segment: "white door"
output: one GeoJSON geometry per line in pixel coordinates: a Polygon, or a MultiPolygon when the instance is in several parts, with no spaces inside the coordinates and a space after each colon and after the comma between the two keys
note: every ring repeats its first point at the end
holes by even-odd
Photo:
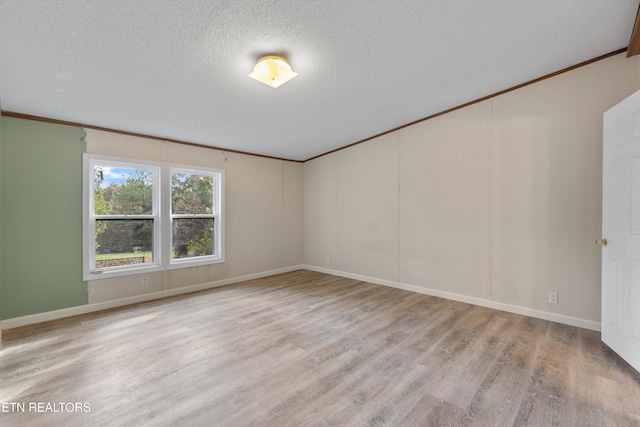
{"type": "Polygon", "coordinates": [[[636,369],[640,371],[640,90],[612,108],[604,114],[603,159],[603,237],[607,241],[602,251],[602,341],[610,347],[636,369]]]}

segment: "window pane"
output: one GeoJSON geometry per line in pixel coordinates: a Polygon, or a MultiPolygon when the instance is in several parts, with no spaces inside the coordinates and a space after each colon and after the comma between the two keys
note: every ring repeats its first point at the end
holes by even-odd
{"type": "Polygon", "coordinates": [[[214,242],[213,238],[214,222],[214,218],[200,218],[196,219],[173,219],[173,258],[185,258],[212,255],[214,252],[214,242]]]}
{"type": "Polygon", "coordinates": [[[94,203],[96,215],[128,215],[153,214],[152,207],[152,187],[153,177],[151,171],[142,169],[99,166],[94,166],[94,203]]]}
{"type": "Polygon", "coordinates": [[[209,176],[183,173],[172,173],[171,178],[172,208],[172,214],[213,214],[213,177],[209,176]]]}
{"type": "Polygon", "coordinates": [[[153,220],[96,220],[96,268],[103,268],[153,262],[153,220]]]}

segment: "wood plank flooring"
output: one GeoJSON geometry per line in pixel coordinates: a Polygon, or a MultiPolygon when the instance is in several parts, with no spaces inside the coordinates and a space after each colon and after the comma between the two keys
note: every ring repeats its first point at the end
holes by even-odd
{"type": "Polygon", "coordinates": [[[0,426],[8,426],[416,426],[640,426],[640,375],[600,342],[599,333],[537,319],[309,271],[303,270],[222,288],[4,331],[0,360],[0,426]],[[61,406],[51,408],[60,412],[29,412],[29,402],[52,403],[89,403],[90,412],[68,412],[61,406]],[[23,403],[26,411],[7,411],[9,403],[23,403]]]}

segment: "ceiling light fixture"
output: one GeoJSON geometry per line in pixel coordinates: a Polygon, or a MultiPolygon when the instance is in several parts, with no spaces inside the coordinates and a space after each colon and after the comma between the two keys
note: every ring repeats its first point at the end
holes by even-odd
{"type": "Polygon", "coordinates": [[[276,88],[298,75],[294,72],[293,72],[290,65],[284,58],[277,56],[267,56],[260,58],[254,68],[254,71],[249,76],[259,81],[272,87],[276,88]]]}

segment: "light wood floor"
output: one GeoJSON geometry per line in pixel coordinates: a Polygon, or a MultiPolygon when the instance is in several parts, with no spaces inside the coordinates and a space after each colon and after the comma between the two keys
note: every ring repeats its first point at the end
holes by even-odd
{"type": "Polygon", "coordinates": [[[640,376],[600,342],[599,333],[541,320],[308,271],[299,271],[213,290],[5,331],[0,356],[0,402],[89,402],[89,413],[28,413],[0,413],[0,426],[133,425],[186,426],[380,426],[495,426],[640,426],[640,376]]]}

